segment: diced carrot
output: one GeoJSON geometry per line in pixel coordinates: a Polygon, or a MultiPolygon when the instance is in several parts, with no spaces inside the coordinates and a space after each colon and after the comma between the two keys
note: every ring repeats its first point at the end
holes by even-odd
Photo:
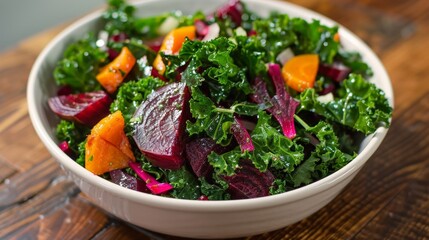
{"type": "Polygon", "coordinates": [[[122,114],[119,110],[102,119],[99,123],[94,126],[91,132],[91,134],[97,135],[118,148],[132,160],[135,161],[135,158],[132,152],[130,143],[124,132],[125,122],[122,114]]]}
{"type": "Polygon", "coordinates": [[[319,63],[319,58],[317,54],[304,54],[302,55],[298,55],[292,58],[283,65],[282,71],[282,75],[287,85],[296,91],[301,92],[308,88],[313,88],[318,69],[319,63]]]}
{"type": "Polygon", "coordinates": [[[336,35],[333,36],[333,40],[336,42],[340,42],[340,36],[338,32],[334,34],[336,35]]]}
{"type": "Polygon", "coordinates": [[[112,61],[101,69],[101,71],[97,74],[96,78],[101,85],[105,88],[107,92],[111,93],[111,94],[115,92],[119,85],[120,85],[136,63],[136,59],[127,47],[123,47],[119,55],[112,61]]]}
{"type": "Polygon", "coordinates": [[[135,160],[129,141],[124,132],[124,121],[121,111],[116,112],[111,114],[104,118],[93,127],[85,145],[85,168],[98,175],[114,170],[128,167],[128,163],[135,160]]]}
{"type": "Polygon", "coordinates": [[[96,175],[100,175],[114,170],[128,167],[129,162],[129,158],[120,150],[115,146],[105,140],[99,136],[89,135],[85,147],[85,168],[96,175]]]}
{"type": "Polygon", "coordinates": [[[166,68],[161,56],[159,52],[163,52],[169,55],[173,54],[177,54],[180,50],[186,38],[193,40],[195,39],[195,26],[184,26],[186,27],[181,27],[173,30],[167,34],[163,41],[159,51],[153,63],[153,67],[157,70],[160,75],[164,74],[166,68]]]}

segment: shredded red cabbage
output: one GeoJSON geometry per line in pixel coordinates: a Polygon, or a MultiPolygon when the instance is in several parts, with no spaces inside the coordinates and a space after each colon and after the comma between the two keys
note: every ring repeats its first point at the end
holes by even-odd
{"type": "Polygon", "coordinates": [[[294,122],[294,116],[296,108],[300,103],[293,98],[289,94],[285,89],[285,85],[281,73],[280,66],[277,64],[268,64],[268,72],[271,77],[273,83],[275,87],[276,93],[275,97],[270,98],[265,82],[259,78],[255,79],[254,86],[253,84],[254,92],[251,97],[253,101],[259,104],[268,104],[273,105],[267,109],[275,118],[280,124],[282,128],[283,134],[287,137],[291,139],[295,137],[296,133],[294,122]]]}
{"type": "Polygon", "coordinates": [[[248,151],[252,151],[254,150],[254,146],[251,139],[250,135],[247,130],[241,122],[237,117],[234,117],[234,122],[231,126],[231,131],[239,145],[242,152],[248,151]]]}
{"type": "Polygon", "coordinates": [[[139,163],[133,162],[129,162],[129,165],[132,170],[146,183],[146,187],[154,194],[158,194],[156,195],[162,194],[169,191],[169,190],[173,189],[173,186],[167,183],[161,183],[157,181],[154,177],[144,171],[141,167],[139,163]]]}

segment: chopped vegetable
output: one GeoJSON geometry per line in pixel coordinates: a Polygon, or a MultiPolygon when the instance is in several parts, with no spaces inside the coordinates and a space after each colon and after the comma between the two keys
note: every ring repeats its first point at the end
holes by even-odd
{"type": "Polygon", "coordinates": [[[142,192],[150,193],[150,191],[147,187],[145,182],[140,179],[137,178],[128,174],[122,170],[117,169],[119,170],[114,170],[109,172],[112,182],[116,183],[116,184],[126,188],[142,192]]]}
{"type": "Polygon", "coordinates": [[[154,177],[144,171],[143,170],[138,163],[134,162],[130,162],[129,164],[131,168],[146,184],[146,186],[152,193],[157,194],[161,194],[165,193],[169,191],[174,188],[169,184],[167,183],[161,183],[157,181],[154,177]]]}
{"type": "Polygon", "coordinates": [[[256,168],[247,160],[243,160],[240,162],[240,166],[234,175],[224,177],[229,186],[228,191],[231,195],[231,199],[244,199],[260,197],[267,196],[269,195],[269,190],[275,178],[273,174],[269,171],[261,172],[256,168]]]}
{"type": "Polygon", "coordinates": [[[186,39],[195,40],[196,32],[195,26],[187,26],[185,27],[181,27],[173,30],[166,35],[160,48],[159,52],[154,61],[153,66],[159,73],[161,75],[163,75],[165,71],[165,64],[162,59],[161,53],[168,55],[175,54],[181,49],[183,43],[186,39]]]}
{"type": "Polygon", "coordinates": [[[206,177],[210,176],[213,171],[213,167],[209,163],[207,159],[208,155],[213,151],[219,154],[225,152],[227,149],[219,145],[213,140],[210,138],[198,138],[193,140],[192,140],[186,144],[185,150],[185,154],[186,158],[190,165],[193,171],[197,177],[206,177]]]}
{"type": "Polygon", "coordinates": [[[340,82],[347,78],[348,75],[351,71],[351,69],[340,62],[334,62],[334,63],[330,65],[326,64],[320,64],[319,67],[319,73],[323,75],[328,77],[337,82],[340,82]]]}
{"type": "Polygon", "coordinates": [[[155,90],[165,85],[165,82],[157,78],[151,77],[147,77],[134,81],[130,81],[125,83],[119,87],[116,97],[112,104],[110,106],[110,110],[112,113],[118,111],[118,110],[122,112],[126,125],[126,133],[131,133],[133,130],[131,125],[134,123],[131,120],[138,106],[155,90]]]}
{"type": "Polygon", "coordinates": [[[96,75],[99,69],[105,62],[107,58],[108,54],[96,46],[96,40],[94,34],[89,34],[84,38],[68,46],[63,56],[65,56],[57,63],[53,74],[56,82],[59,85],[66,85],[76,92],[88,92],[102,89],[96,79],[96,75]]]}
{"type": "Polygon", "coordinates": [[[234,121],[231,126],[231,130],[236,140],[240,146],[242,152],[248,151],[252,151],[255,149],[254,148],[250,135],[247,130],[241,122],[237,117],[234,117],[234,121]]]}
{"type": "Polygon", "coordinates": [[[392,110],[383,92],[373,84],[363,79],[361,75],[350,74],[348,79],[344,80],[340,89],[338,91],[341,96],[327,103],[322,103],[317,100],[317,95],[313,89],[308,89],[300,95],[301,105],[301,109],[312,111],[328,119],[350,127],[365,134],[369,134],[375,131],[380,126],[389,127],[390,114],[392,110]]]}
{"type": "Polygon", "coordinates": [[[95,174],[100,175],[113,170],[127,168],[129,161],[135,161],[135,158],[131,149],[131,146],[128,139],[125,134],[124,129],[124,120],[121,113],[119,111],[109,115],[96,124],[91,131],[91,133],[87,138],[87,142],[85,148],[85,168],[95,174]]]}
{"type": "Polygon", "coordinates": [[[285,81],[288,86],[297,91],[300,92],[304,91],[305,89],[312,88],[314,84],[318,69],[319,63],[319,56],[315,54],[302,54],[304,55],[299,55],[292,58],[287,62],[285,64],[282,69],[282,74],[285,81]]]}
{"type": "Polygon", "coordinates": [[[103,91],[97,91],[95,92],[88,92],[76,94],[62,95],[50,98],[48,101],[50,107],[53,112],[57,114],[61,118],[67,120],[74,121],[86,125],[90,127],[94,126],[97,122],[109,114],[109,106],[113,100],[103,91]]]}
{"type": "Polygon", "coordinates": [[[127,47],[123,47],[119,55],[111,62],[107,65],[102,68],[100,72],[96,77],[98,82],[105,88],[107,92],[111,93],[111,94],[115,92],[119,86],[123,81],[127,75],[132,69],[136,61],[135,57],[133,55],[127,47]]]}
{"type": "Polygon", "coordinates": [[[150,160],[153,165],[163,168],[170,169],[178,169],[185,163],[182,155],[184,147],[184,139],[185,123],[188,119],[188,108],[187,103],[189,99],[189,94],[188,89],[184,83],[172,83],[157,90],[150,95],[138,108],[132,118],[139,119],[135,126],[135,130],[133,137],[140,151],[150,160]]]}

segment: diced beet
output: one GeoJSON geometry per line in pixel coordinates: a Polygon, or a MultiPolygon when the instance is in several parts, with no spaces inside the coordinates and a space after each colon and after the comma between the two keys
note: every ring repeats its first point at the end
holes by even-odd
{"type": "Polygon", "coordinates": [[[127,34],[122,32],[117,34],[116,34],[111,37],[111,40],[115,42],[122,42],[128,39],[129,38],[127,34]]]}
{"type": "Polygon", "coordinates": [[[223,19],[228,16],[229,16],[234,23],[238,26],[241,26],[242,21],[242,17],[243,7],[240,1],[238,0],[230,0],[227,4],[218,9],[216,13],[218,18],[223,19]]]}
{"type": "Polygon", "coordinates": [[[320,64],[318,70],[318,72],[322,75],[326,76],[337,82],[341,82],[342,81],[346,78],[351,71],[351,69],[340,62],[335,62],[331,65],[325,64],[320,64]]]}
{"type": "Polygon", "coordinates": [[[157,52],[160,50],[161,46],[165,36],[160,36],[160,37],[153,39],[145,41],[144,44],[154,51],[157,52]]]}
{"type": "Polygon", "coordinates": [[[75,94],[64,95],[53,97],[48,100],[48,103],[52,111],[62,118],[67,120],[79,122],[80,123],[92,127],[97,123],[103,118],[109,114],[109,108],[112,100],[106,92],[102,91],[96,91],[94,92],[90,92],[75,94]]]}
{"type": "Polygon", "coordinates": [[[323,85],[323,89],[320,93],[319,91],[319,95],[325,95],[334,91],[336,87],[334,83],[333,82],[329,82],[329,83],[323,85]]]}
{"type": "Polygon", "coordinates": [[[254,146],[251,139],[250,135],[245,127],[237,117],[234,117],[234,121],[232,125],[231,126],[231,131],[239,145],[242,152],[249,151],[249,152],[254,150],[254,146]]]}
{"type": "Polygon", "coordinates": [[[201,39],[205,36],[206,36],[209,30],[209,26],[203,21],[199,19],[197,19],[196,21],[195,19],[194,25],[196,30],[196,34],[199,39],[201,39]]]}
{"type": "Polygon", "coordinates": [[[152,68],[151,71],[151,76],[158,78],[164,81],[168,81],[167,80],[163,75],[159,74],[158,70],[157,70],[154,68],[152,68]]]}
{"type": "Polygon", "coordinates": [[[57,96],[66,95],[72,94],[73,92],[72,88],[70,86],[66,85],[62,86],[57,90],[57,96]]]}
{"type": "Polygon", "coordinates": [[[123,171],[119,169],[118,170],[114,170],[110,172],[110,175],[112,182],[123,187],[134,190],[142,192],[150,193],[149,189],[146,186],[145,182],[128,174],[123,171]]]}
{"type": "Polygon", "coordinates": [[[246,34],[250,37],[251,36],[256,36],[257,34],[256,30],[252,29],[246,34]]]}
{"type": "Polygon", "coordinates": [[[223,152],[222,147],[216,143],[213,139],[209,138],[197,138],[187,143],[185,149],[185,155],[193,171],[197,177],[206,177],[210,175],[213,171],[213,167],[209,163],[207,159],[208,155],[213,151],[219,154],[223,152]]]}
{"type": "Polygon", "coordinates": [[[206,195],[202,195],[197,199],[200,200],[205,201],[209,200],[207,196],[206,195]]]}
{"type": "Polygon", "coordinates": [[[273,174],[268,170],[264,172],[261,172],[253,166],[253,164],[248,160],[242,160],[234,175],[224,177],[229,186],[228,191],[231,195],[231,199],[244,199],[261,197],[269,195],[269,189],[273,183],[275,178],[273,174]]]}
{"type": "Polygon", "coordinates": [[[133,137],[137,145],[141,151],[149,160],[154,165],[162,168],[171,169],[178,169],[183,165],[184,161],[183,155],[184,145],[183,139],[185,132],[185,124],[190,115],[188,103],[190,96],[188,89],[184,83],[172,83],[156,90],[139,106],[134,115],[134,119],[142,119],[135,127],[135,131],[133,137]]]}
{"type": "Polygon", "coordinates": [[[114,60],[119,54],[119,52],[113,49],[109,48],[108,50],[107,48],[108,57],[110,61],[114,60]]]}
{"type": "Polygon", "coordinates": [[[58,144],[58,145],[61,150],[69,156],[72,156],[73,155],[73,151],[72,148],[71,150],[67,141],[64,141],[58,144]]]}

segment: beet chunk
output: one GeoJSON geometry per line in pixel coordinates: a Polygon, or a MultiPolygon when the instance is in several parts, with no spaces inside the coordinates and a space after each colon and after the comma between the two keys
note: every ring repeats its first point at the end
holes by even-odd
{"type": "Polygon", "coordinates": [[[110,175],[112,182],[123,187],[137,191],[148,193],[150,193],[149,189],[146,187],[146,183],[143,181],[130,175],[119,169],[118,170],[114,170],[110,172],[110,175]]]}
{"type": "Polygon", "coordinates": [[[235,174],[231,176],[225,176],[224,179],[228,182],[229,186],[228,191],[231,195],[231,199],[244,199],[261,197],[269,195],[269,189],[273,183],[275,178],[273,174],[268,170],[264,172],[261,172],[253,166],[253,164],[249,160],[245,160],[240,162],[240,166],[237,170],[235,174]]]}
{"type": "Polygon", "coordinates": [[[109,114],[109,107],[112,101],[112,100],[106,92],[102,91],[97,91],[93,92],[90,92],[74,94],[62,95],[50,98],[48,101],[49,106],[53,112],[63,119],[78,122],[85,125],[92,127],[97,123],[103,118],[109,114]]]}
{"type": "Polygon", "coordinates": [[[183,165],[184,161],[183,155],[184,143],[183,139],[185,132],[185,126],[186,120],[190,117],[188,103],[190,96],[188,89],[184,83],[172,83],[161,88],[149,95],[147,99],[139,106],[134,115],[134,119],[142,120],[135,125],[135,131],[133,137],[139,149],[148,159],[154,165],[162,168],[171,169],[178,169],[183,165]]]}
{"type": "Polygon", "coordinates": [[[207,158],[209,154],[213,151],[218,154],[220,154],[226,151],[226,148],[219,145],[211,138],[197,138],[187,143],[185,149],[185,154],[188,161],[193,171],[197,177],[206,177],[210,175],[213,171],[213,167],[209,163],[207,158]]]}

